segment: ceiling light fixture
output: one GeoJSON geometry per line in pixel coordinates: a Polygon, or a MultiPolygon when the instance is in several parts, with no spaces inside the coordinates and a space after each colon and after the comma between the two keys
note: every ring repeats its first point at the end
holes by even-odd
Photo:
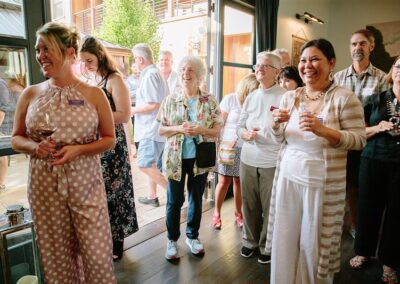
{"type": "Polygon", "coordinates": [[[324,24],[324,21],[323,21],[317,17],[307,12],[304,12],[303,15],[297,14],[295,15],[297,19],[303,19],[306,24],[314,22],[320,24],[324,24]]]}

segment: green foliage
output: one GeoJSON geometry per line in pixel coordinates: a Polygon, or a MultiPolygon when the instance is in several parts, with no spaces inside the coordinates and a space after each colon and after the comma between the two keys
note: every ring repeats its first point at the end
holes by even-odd
{"type": "Polygon", "coordinates": [[[153,50],[154,55],[157,55],[159,51],[161,40],[161,36],[157,33],[159,21],[154,14],[150,2],[143,0],[104,0],[104,10],[103,26],[98,36],[103,39],[110,42],[131,49],[136,43],[148,43],[153,50]]]}

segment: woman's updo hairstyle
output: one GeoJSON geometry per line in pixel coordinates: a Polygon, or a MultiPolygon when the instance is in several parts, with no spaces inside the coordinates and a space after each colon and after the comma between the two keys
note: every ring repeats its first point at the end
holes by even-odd
{"type": "Polygon", "coordinates": [[[56,22],[48,22],[36,31],[36,37],[42,37],[45,42],[46,40],[50,48],[52,48],[55,52],[59,53],[63,57],[65,57],[65,53],[67,49],[71,47],[74,48],[74,53],[77,57],[78,52],[80,36],[75,27],[69,27],[62,23],[56,22]]]}

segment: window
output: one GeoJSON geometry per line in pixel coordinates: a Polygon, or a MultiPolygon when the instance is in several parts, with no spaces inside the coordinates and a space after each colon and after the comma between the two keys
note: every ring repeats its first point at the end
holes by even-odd
{"type": "Polygon", "coordinates": [[[56,0],[52,1],[52,19],[57,19],[64,18],[64,0],[56,0]]]}
{"type": "MultiPolygon", "coordinates": [[[[34,48],[35,40],[35,32],[36,28],[42,25],[45,18],[46,1],[36,0],[0,0],[0,111],[0,116],[1,120],[0,129],[0,207],[2,213],[7,206],[18,203],[28,207],[26,188],[28,168],[28,157],[23,154],[16,154],[11,148],[10,142],[13,123],[13,115],[18,97],[24,88],[30,84],[40,82],[44,79],[39,70],[38,66],[35,62],[35,52],[34,48]],[[25,16],[29,10],[29,17],[25,16]]],[[[1,278],[0,283],[6,283],[1,278]]]]}
{"type": "Polygon", "coordinates": [[[0,0],[0,23],[1,21],[0,30],[0,36],[8,36],[15,37],[24,38],[26,37],[24,17],[24,13],[23,9],[22,0],[4,1],[0,0]]]}
{"type": "Polygon", "coordinates": [[[238,83],[243,77],[252,71],[254,32],[254,16],[253,14],[243,10],[238,6],[230,6],[224,5],[224,31],[223,44],[224,48],[223,53],[223,77],[222,96],[224,96],[235,91],[238,83]]]}

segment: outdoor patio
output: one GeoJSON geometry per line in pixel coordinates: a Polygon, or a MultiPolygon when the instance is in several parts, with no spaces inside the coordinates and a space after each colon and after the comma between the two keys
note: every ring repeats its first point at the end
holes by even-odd
{"type": "MultiPolygon", "coordinates": [[[[25,208],[29,208],[29,205],[27,197],[27,182],[29,162],[29,158],[23,154],[9,156],[11,157],[6,182],[6,191],[0,193],[0,214],[6,213],[7,206],[15,204],[22,204],[25,208]]],[[[164,189],[159,188],[158,191],[160,206],[156,208],[146,205],[140,204],[137,200],[139,196],[144,196],[148,193],[146,189],[147,185],[145,176],[140,171],[136,165],[136,158],[132,158],[132,172],[136,207],[139,227],[142,227],[165,216],[166,193],[164,189]]]]}

